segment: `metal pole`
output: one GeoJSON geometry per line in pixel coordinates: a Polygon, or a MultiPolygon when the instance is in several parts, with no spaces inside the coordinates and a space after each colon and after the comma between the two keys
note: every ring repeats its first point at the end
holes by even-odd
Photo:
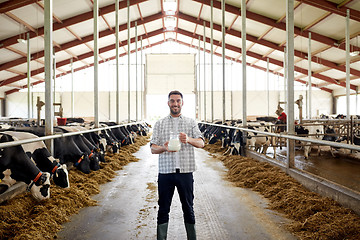
{"type": "Polygon", "coordinates": [[[350,120],[350,54],[349,56],[350,48],[350,31],[349,25],[350,11],[351,10],[347,9],[346,24],[346,33],[345,31],[346,37],[346,80],[346,119],[350,120]]]}
{"type": "Polygon", "coordinates": [[[213,0],[211,0],[211,14],[210,25],[211,35],[210,39],[211,51],[211,56],[210,54],[211,60],[211,65],[210,63],[211,71],[211,120],[213,123],[214,119],[214,83],[213,78],[214,74],[214,70],[213,53],[213,0]]]}
{"type": "Polygon", "coordinates": [[[115,27],[116,47],[116,68],[115,72],[116,78],[116,105],[115,103],[116,109],[116,123],[119,124],[120,122],[120,103],[119,105],[120,99],[120,88],[119,69],[119,0],[115,0],[115,27]]]}
{"type": "Polygon", "coordinates": [[[31,108],[32,104],[31,97],[31,84],[30,80],[31,76],[30,61],[31,63],[30,46],[30,40],[29,31],[27,34],[27,86],[28,90],[27,92],[28,110],[28,119],[32,118],[31,117],[31,108]]]}
{"type": "Polygon", "coordinates": [[[136,121],[138,121],[138,75],[137,70],[138,72],[137,64],[138,66],[137,57],[138,52],[137,47],[138,42],[137,29],[137,21],[135,21],[135,60],[136,58],[135,65],[135,71],[136,77],[135,75],[136,85],[136,95],[135,93],[136,97],[136,121]]]}
{"type": "Polygon", "coordinates": [[[199,35],[198,50],[198,67],[199,65],[198,72],[198,82],[199,86],[198,91],[198,96],[199,100],[198,105],[199,110],[198,108],[199,119],[202,120],[201,113],[202,115],[201,106],[201,87],[200,89],[201,85],[201,67],[200,60],[201,48],[200,46],[201,42],[201,38],[199,35]]]}
{"type": "Polygon", "coordinates": [[[233,117],[233,58],[231,58],[230,72],[231,74],[230,80],[231,86],[231,94],[230,98],[231,102],[230,100],[231,104],[231,120],[235,119],[233,117]]]}
{"type": "MultiPolygon", "coordinates": [[[[223,90],[222,94],[223,102],[223,116],[222,118],[224,123],[226,119],[226,114],[225,103],[226,99],[225,94],[225,0],[222,0],[222,64],[223,82],[223,90]]],[[[213,113],[213,108],[212,111],[213,113]]]]}
{"type": "MultiPolygon", "coordinates": [[[[45,0],[44,5],[44,26],[45,46],[44,50],[45,62],[45,66],[44,64],[45,70],[45,135],[53,135],[53,118],[54,114],[53,109],[52,78],[53,70],[53,44],[52,40],[53,24],[53,0],[45,0]]],[[[44,142],[52,155],[54,154],[53,140],[49,140],[44,142]]]]}
{"type": "Polygon", "coordinates": [[[130,10],[129,12],[130,4],[130,0],[127,0],[127,29],[128,37],[127,41],[128,45],[128,121],[129,123],[131,118],[130,113],[130,51],[130,27],[131,29],[130,22],[130,10]]]}
{"type": "MultiPolygon", "coordinates": [[[[286,113],[288,111],[287,106],[287,101],[286,103],[287,99],[287,57],[286,59],[287,53],[287,47],[285,47],[284,50],[284,64],[283,62],[284,66],[284,102],[285,106],[284,107],[286,113]]],[[[287,1],[289,0],[285,0],[287,1]]]]}
{"type": "MultiPolygon", "coordinates": [[[[198,98],[198,77],[196,76],[195,75],[194,82],[195,80],[194,84],[195,100],[195,115],[197,120],[199,120],[199,114],[198,109],[199,111],[198,98]]],[[[196,72],[197,67],[195,65],[194,67],[194,71],[197,76],[197,70],[196,72]]],[[[196,55],[194,55],[194,62],[196,62],[196,55]]]]}
{"type": "Polygon", "coordinates": [[[268,102],[267,106],[268,114],[267,114],[269,117],[270,102],[270,98],[269,94],[270,96],[269,91],[270,91],[269,86],[269,58],[267,58],[267,68],[266,72],[267,76],[267,104],[268,102]]]}
{"type": "Polygon", "coordinates": [[[53,97],[53,101],[56,102],[56,64],[55,49],[53,51],[53,90],[54,88],[53,95],[54,95],[53,97]]]}
{"type": "Polygon", "coordinates": [[[71,65],[71,116],[74,117],[74,72],[73,63],[73,59],[72,57],[70,61],[71,65]]]}
{"type": "Polygon", "coordinates": [[[98,30],[98,18],[99,8],[98,1],[100,0],[94,0],[93,8],[94,28],[94,118],[95,128],[99,127],[99,98],[98,77],[98,55],[99,51],[98,44],[99,35],[98,30]]]}
{"type": "Polygon", "coordinates": [[[311,32],[309,32],[308,52],[308,93],[308,119],[311,119],[312,112],[311,114],[312,108],[312,78],[311,80],[312,74],[311,61],[312,57],[311,48],[311,32]]]}
{"type": "Polygon", "coordinates": [[[144,119],[143,110],[144,103],[143,100],[143,47],[142,36],[140,37],[141,47],[140,53],[141,57],[141,67],[140,71],[141,79],[140,83],[141,81],[140,87],[141,85],[141,117],[142,121],[144,119]]]}
{"type": "MultiPolygon", "coordinates": [[[[294,0],[287,0],[286,9],[286,21],[287,43],[287,52],[286,56],[287,62],[287,110],[288,108],[287,117],[287,130],[289,135],[295,135],[294,126],[294,0]]],[[[295,148],[295,144],[294,140],[287,140],[287,157],[288,161],[287,163],[287,167],[290,168],[294,167],[295,148]]]]}
{"type": "Polygon", "coordinates": [[[206,107],[206,97],[207,93],[206,86],[206,30],[206,24],[204,20],[203,25],[203,43],[204,59],[203,63],[204,65],[204,120],[205,122],[207,118],[206,107]]]}
{"type": "Polygon", "coordinates": [[[243,117],[242,121],[244,126],[248,125],[247,124],[247,86],[246,61],[246,0],[242,0],[241,3],[241,11],[242,29],[241,33],[242,43],[241,54],[242,52],[242,91],[243,111],[243,117]]]}

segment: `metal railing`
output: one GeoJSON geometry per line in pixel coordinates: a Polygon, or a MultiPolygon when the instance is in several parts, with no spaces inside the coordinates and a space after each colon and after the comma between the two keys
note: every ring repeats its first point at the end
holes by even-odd
{"type": "MultiPolygon", "coordinates": [[[[23,144],[31,143],[41,141],[50,140],[52,139],[65,137],[77,135],[81,134],[86,133],[94,132],[103,130],[115,128],[125,126],[138,124],[145,123],[142,121],[138,121],[140,122],[135,122],[124,124],[112,126],[97,128],[81,131],[72,132],[68,133],[57,133],[53,135],[45,136],[36,138],[19,140],[15,141],[0,143],[0,149],[3,148],[15,146],[23,144]]],[[[2,132],[6,134],[6,131],[2,132]]]]}
{"type": "MultiPolygon", "coordinates": [[[[291,135],[284,133],[274,133],[259,131],[241,127],[236,127],[218,124],[214,124],[205,122],[198,122],[198,123],[210,125],[220,127],[239,130],[247,132],[251,132],[268,136],[283,138],[299,141],[314,143],[316,145],[327,145],[332,147],[349,149],[351,150],[360,151],[360,146],[356,145],[348,144],[322,140],[308,138],[306,137],[300,137],[295,135],[291,135]]],[[[257,137],[255,136],[250,136],[253,137],[257,137]]]]}

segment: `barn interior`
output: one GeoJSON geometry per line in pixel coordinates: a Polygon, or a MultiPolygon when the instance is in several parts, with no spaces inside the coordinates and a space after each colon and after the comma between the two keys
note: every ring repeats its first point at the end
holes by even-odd
{"type": "MultiPolygon", "coordinates": [[[[331,212],[304,204],[303,208],[313,211],[311,215],[288,227],[293,218],[272,206],[264,196],[276,190],[267,186],[268,192],[262,193],[257,186],[235,180],[230,168],[237,169],[228,159],[238,163],[228,148],[219,148],[220,141],[212,145],[207,137],[205,150],[195,149],[198,168],[195,174],[195,206],[198,216],[198,239],[303,239],[321,237],[332,239],[355,239],[360,233],[360,146],[358,90],[360,82],[360,0],[354,0],[225,0],[221,1],[207,0],[74,0],[0,0],[0,128],[14,128],[22,126],[43,126],[47,135],[55,135],[56,127],[68,124],[77,119],[93,124],[95,128],[105,127],[100,123],[109,122],[119,125],[146,125],[149,131],[145,142],[133,153],[139,160],[117,170],[112,181],[101,186],[96,199],[98,206],[88,207],[57,225],[47,237],[65,239],[97,239],[102,236],[113,239],[154,239],[156,234],[157,190],[157,155],[150,155],[150,135],[155,122],[169,114],[167,103],[169,91],[176,89],[184,94],[183,114],[198,121],[199,126],[240,130],[257,140],[264,136],[273,139],[264,154],[249,145],[241,147],[241,159],[250,157],[262,163],[270,163],[301,183],[309,191],[334,200],[350,211],[337,222],[325,223],[337,230],[334,235],[327,235],[328,230],[305,227],[321,220],[312,217],[331,212]],[[275,122],[279,108],[287,114],[286,132],[277,132],[275,122]],[[301,126],[308,129],[321,126],[322,131],[305,137],[294,130],[301,126]],[[344,221],[351,223],[345,231],[341,226],[344,221]],[[261,126],[259,121],[265,119],[268,130],[261,126]],[[305,148],[310,146],[309,157],[304,157],[305,148]],[[319,234],[307,236],[307,231],[319,234]]],[[[170,222],[169,239],[186,239],[180,203],[175,195],[170,222]]],[[[23,194],[25,184],[14,185],[1,195],[1,208],[23,194]]],[[[54,156],[54,141],[41,137],[23,142],[0,143],[0,149],[42,140],[54,156]]],[[[5,235],[5,221],[0,227],[0,237],[21,235],[5,235]]],[[[33,209],[40,208],[41,204],[34,203],[33,209]]],[[[254,176],[243,174],[247,180],[254,176]]],[[[62,133],[65,138],[73,133],[62,133]]]]}

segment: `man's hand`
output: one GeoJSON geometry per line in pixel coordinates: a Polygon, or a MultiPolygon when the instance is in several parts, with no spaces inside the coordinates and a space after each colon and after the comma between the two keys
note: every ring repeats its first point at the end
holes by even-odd
{"type": "Polygon", "coordinates": [[[188,141],[188,137],[186,133],[182,132],[179,133],[179,138],[180,142],[186,144],[188,141]]]}

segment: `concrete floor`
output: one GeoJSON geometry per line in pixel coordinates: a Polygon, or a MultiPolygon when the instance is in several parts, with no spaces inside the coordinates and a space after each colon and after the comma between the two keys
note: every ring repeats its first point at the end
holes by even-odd
{"type": "MultiPolygon", "coordinates": [[[[131,163],[118,173],[117,177],[111,182],[101,186],[101,193],[93,197],[98,201],[98,206],[82,209],[80,213],[71,217],[71,222],[64,224],[63,229],[58,235],[59,239],[104,239],[108,240],[133,239],[156,239],[157,189],[157,181],[158,155],[152,155],[148,144],[140,149],[135,155],[142,160],[138,162],[131,163]]],[[[194,203],[198,239],[224,240],[229,239],[255,239],[259,240],[264,239],[297,239],[284,229],[284,224],[289,222],[278,214],[268,209],[266,200],[256,193],[246,189],[237,188],[225,179],[226,170],[222,163],[214,159],[205,151],[201,149],[196,149],[197,170],[194,174],[195,182],[195,205],[194,203]]],[[[169,240],[177,239],[182,240],[186,239],[186,235],[182,215],[181,205],[177,193],[175,193],[171,210],[168,236],[169,240]]]]}

